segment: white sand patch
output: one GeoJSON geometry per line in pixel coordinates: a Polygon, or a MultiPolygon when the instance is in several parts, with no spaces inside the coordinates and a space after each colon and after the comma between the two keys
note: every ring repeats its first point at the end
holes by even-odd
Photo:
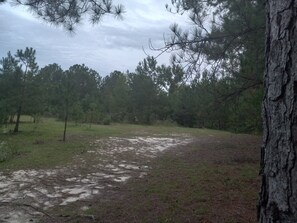
{"type": "Polygon", "coordinates": [[[20,195],[18,191],[13,191],[9,193],[7,193],[6,197],[5,195],[1,198],[6,199],[6,201],[8,201],[19,198],[19,194],[20,195]]]}
{"type": "Polygon", "coordinates": [[[0,182],[0,190],[3,189],[8,189],[8,187],[13,183],[9,182],[5,182],[3,178],[2,181],[4,182],[0,182]]]}
{"type": "MultiPolygon", "coordinates": [[[[104,140],[104,149],[97,150],[99,154],[106,155],[112,155],[119,154],[127,152],[135,152],[139,156],[144,156],[150,158],[156,157],[159,152],[162,152],[170,148],[181,145],[186,145],[193,139],[189,137],[178,138],[162,137],[138,137],[130,138],[108,137],[108,141],[104,140]],[[107,146],[111,147],[108,150],[107,146]]],[[[103,141],[96,140],[93,145],[99,145],[103,141]]]]}
{"type": "Polygon", "coordinates": [[[81,182],[85,184],[91,183],[91,180],[89,179],[82,179],[81,182]]]}
{"type": "Polygon", "coordinates": [[[99,173],[92,173],[91,176],[93,176],[97,177],[102,178],[106,176],[107,175],[101,172],[97,172],[99,173]]]}
{"type": "Polygon", "coordinates": [[[2,181],[6,180],[6,177],[5,176],[1,176],[0,174],[0,185],[2,181]]]}
{"type": "Polygon", "coordinates": [[[49,193],[47,189],[39,187],[37,188],[35,188],[35,190],[45,195],[49,193]]]}
{"type": "MultiPolygon", "coordinates": [[[[54,193],[56,194],[47,194],[46,196],[49,198],[61,198],[62,196],[62,194],[58,193],[54,193]]],[[[45,206],[47,206],[46,203],[45,206]]]]}
{"type": "Polygon", "coordinates": [[[44,201],[44,205],[47,207],[44,208],[45,210],[51,207],[54,207],[54,205],[49,202],[51,201],[46,201],[45,203],[44,201]]]}
{"type": "Polygon", "coordinates": [[[12,173],[12,175],[13,181],[26,182],[32,182],[32,177],[36,176],[38,173],[38,172],[34,170],[32,171],[18,170],[20,171],[16,171],[12,173]]]}
{"type": "Polygon", "coordinates": [[[141,172],[139,176],[139,178],[142,178],[146,176],[148,174],[145,172],[141,172]]]}
{"type": "Polygon", "coordinates": [[[93,190],[92,189],[92,194],[95,194],[93,195],[98,194],[99,194],[99,190],[95,190],[97,189],[93,190]]]}
{"type": "Polygon", "coordinates": [[[73,178],[67,178],[64,180],[71,182],[76,182],[77,180],[77,178],[75,177],[71,177],[73,178]]]}
{"type": "Polygon", "coordinates": [[[84,206],[80,208],[82,211],[86,211],[90,209],[88,206],[84,206]]]}
{"type": "Polygon", "coordinates": [[[1,222],[10,223],[33,222],[33,223],[35,222],[29,214],[25,213],[25,211],[17,211],[13,210],[7,213],[0,213],[0,216],[1,222]],[[2,220],[3,219],[5,220],[2,220]]]}
{"type": "Polygon", "coordinates": [[[25,183],[20,183],[19,186],[21,188],[29,184],[25,183]]]}
{"type": "Polygon", "coordinates": [[[83,200],[90,197],[92,195],[91,191],[90,193],[83,193],[79,195],[79,200],[83,200]]]}
{"type": "Polygon", "coordinates": [[[62,205],[60,206],[66,205],[70,203],[75,202],[79,200],[79,197],[69,197],[64,200],[63,201],[60,205],[62,205]]]}
{"type": "Polygon", "coordinates": [[[86,193],[86,189],[84,188],[66,188],[68,189],[64,189],[60,192],[65,193],[67,193],[73,195],[81,194],[82,193],[86,193]]]}
{"type": "Polygon", "coordinates": [[[122,177],[118,177],[113,180],[116,182],[124,182],[131,178],[131,176],[120,176],[122,177]]]}
{"type": "Polygon", "coordinates": [[[37,195],[30,192],[27,192],[26,195],[27,197],[36,198],[37,196],[37,195]]]}
{"type": "Polygon", "coordinates": [[[129,164],[120,164],[119,167],[126,169],[139,170],[140,168],[140,167],[135,165],[129,164]]]}

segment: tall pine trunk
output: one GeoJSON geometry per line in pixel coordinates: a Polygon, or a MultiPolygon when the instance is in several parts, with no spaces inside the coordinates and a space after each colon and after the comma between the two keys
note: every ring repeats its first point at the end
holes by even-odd
{"type": "Polygon", "coordinates": [[[15,123],[14,133],[20,132],[19,131],[20,117],[21,117],[23,105],[25,96],[25,79],[23,82],[24,87],[23,85],[22,89],[21,96],[18,109],[17,112],[16,125],[15,123]]]}
{"type": "Polygon", "coordinates": [[[68,99],[66,99],[65,104],[65,111],[64,126],[63,139],[64,143],[66,140],[66,136],[67,126],[69,111],[69,104],[68,99]]]}
{"type": "Polygon", "coordinates": [[[14,133],[16,133],[20,130],[19,129],[20,118],[22,110],[22,105],[19,105],[19,107],[17,112],[16,125],[15,123],[14,133]]]}
{"type": "Polygon", "coordinates": [[[297,222],[297,171],[296,158],[297,136],[297,31],[296,23],[297,21],[297,0],[266,0],[267,13],[266,64],[264,80],[265,82],[265,89],[263,105],[264,134],[263,139],[263,145],[261,159],[261,168],[262,184],[259,203],[258,212],[259,221],[265,223],[290,223],[297,222]]]}

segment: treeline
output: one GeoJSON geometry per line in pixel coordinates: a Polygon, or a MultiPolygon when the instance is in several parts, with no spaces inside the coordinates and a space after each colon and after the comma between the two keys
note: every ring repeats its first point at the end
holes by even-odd
{"type": "Polygon", "coordinates": [[[14,56],[9,52],[6,57],[1,59],[0,80],[0,114],[1,124],[15,123],[14,131],[18,132],[19,119],[22,114],[31,115],[36,121],[40,116],[55,117],[66,122],[71,120],[77,123],[86,123],[109,124],[113,122],[125,122],[139,124],[153,124],[157,122],[174,122],[182,126],[195,127],[201,127],[232,130],[242,132],[252,132],[261,130],[260,109],[262,89],[258,87],[246,89],[242,91],[234,91],[240,84],[238,79],[234,77],[219,77],[205,73],[201,76],[189,81],[189,77],[181,66],[173,63],[169,65],[158,65],[156,60],[152,57],[148,57],[139,63],[134,72],[125,72],[115,71],[103,78],[94,70],[84,65],[73,65],[68,70],[64,70],[57,64],[51,64],[39,69],[35,57],[35,50],[30,47],[23,50],[18,50],[14,56]]]}
{"type": "Polygon", "coordinates": [[[18,132],[19,118],[21,114],[31,115],[36,119],[41,116],[55,117],[66,122],[71,119],[77,123],[97,123],[108,124],[112,122],[123,122],[145,124],[153,124],[157,122],[173,122],[183,126],[223,129],[239,132],[261,132],[261,105],[263,88],[264,58],[265,8],[264,0],[249,1],[243,0],[236,1],[232,0],[213,1],[209,0],[199,3],[195,0],[172,0],[172,8],[167,5],[167,10],[177,13],[188,12],[191,25],[184,29],[176,24],[171,26],[172,36],[164,42],[164,47],[158,50],[174,52],[171,65],[158,65],[154,58],[148,57],[139,63],[134,72],[125,72],[115,71],[104,77],[100,76],[97,72],[83,65],[74,65],[64,72],[58,64],[51,64],[39,69],[35,61],[35,50],[31,48],[19,50],[13,55],[9,52],[0,62],[0,124],[15,122],[14,132],[18,132]]]}

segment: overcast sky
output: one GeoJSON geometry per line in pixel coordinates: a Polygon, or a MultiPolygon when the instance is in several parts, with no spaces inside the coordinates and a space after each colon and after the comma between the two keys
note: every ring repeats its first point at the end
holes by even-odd
{"type": "MultiPolygon", "coordinates": [[[[74,35],[70,35],[67,31],[45,23],[36,18],[22,7],[12,7],[8,3],[0,5],[0,58],[6,56],[8,51],[15,53],[17,49],[25,49],[26,46],[36,48],[38,65],[41,67],[54,62],[62,66],[63,69],[68,69],[71,65],[83,63],[89,67],[98,71],[101,76],[104,76],[115,70],[125,71],[127,70],[134,71],[139,61],[143,60],[146,56],[142,48],[143,46],[149,55],[157,55],[158,52],[150,51],[148,46],[149,38],[157,48],[164,44],[163,37],[170,34],[169,26],[175,22],[181,24],[186,24],[186,16],[174,15],[166,11],[165,4],[170,2],[170,0],[124,0],[120,2],[125,6],[124,20],[117,20],[110,16],[105,17],[100,24],[93,26],[86,21],[82,24],[78,26],[74,35]]],[[[169,59],[169,54],[161,56],[158,60],[159,63],[168,63],[169,59]]]]}

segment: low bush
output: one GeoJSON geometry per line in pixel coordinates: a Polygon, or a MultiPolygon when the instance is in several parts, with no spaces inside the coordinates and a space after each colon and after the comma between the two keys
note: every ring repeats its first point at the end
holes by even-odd
{"type": "Polygon", "coordinates": [[[102,123],[103,121],[103,125],[110,125],[111,123],[111,117],[110,116],[107,116],[103,119],[102,123]]]}

